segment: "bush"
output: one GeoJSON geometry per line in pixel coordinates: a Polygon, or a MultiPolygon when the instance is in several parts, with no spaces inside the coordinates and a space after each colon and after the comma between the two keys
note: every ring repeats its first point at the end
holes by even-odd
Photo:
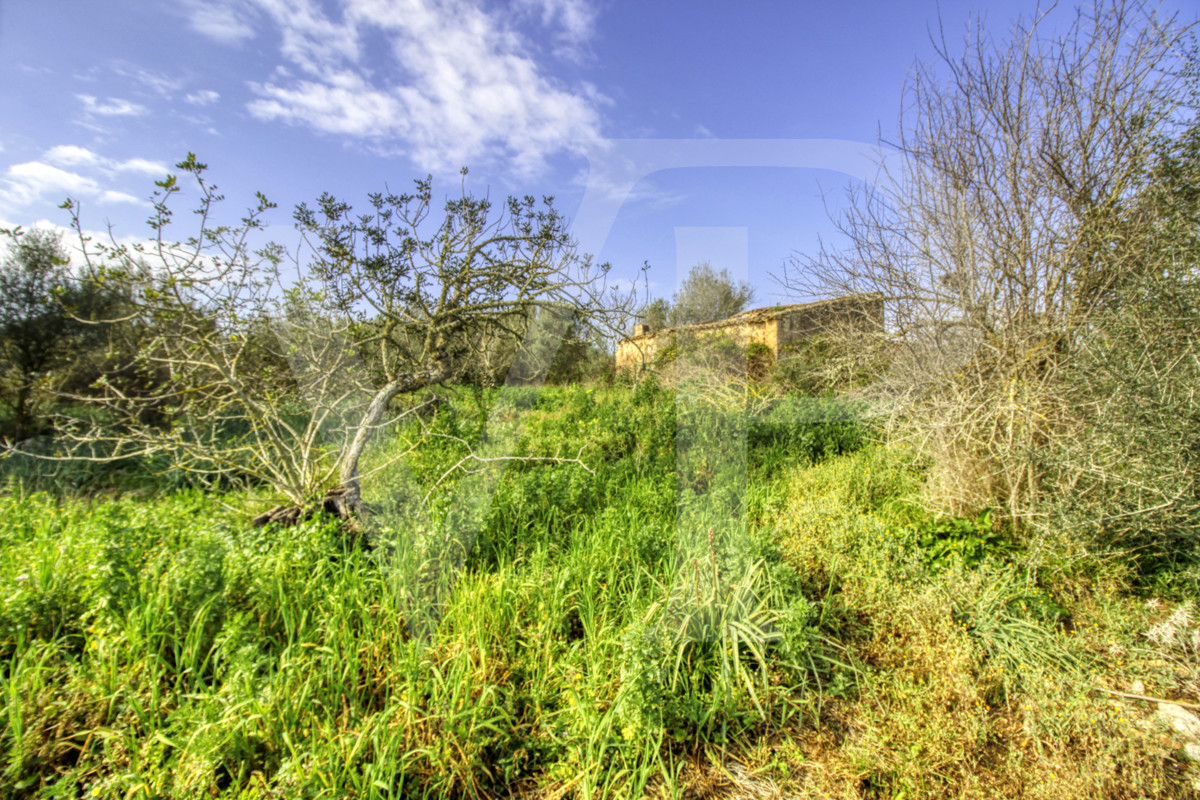
{"type": "Polygon", "coordinates": [[[1059,438],[1041,455],[1049,520],[1038,534],[1054,543],[1054,550],[1066,556],[1082,548],[1127,552],[1141,574],[1148,577],[1161,570],[1182,571],[1200,561],[1200,404],[1194,388],[1200,383],[1200,281],[1193,278],[1154,277],[1133,282],[1114,301],[1114,308],[1099,318],[1095,326],[1079,338],[1064,376],[1065,394],[1075,422],[1072,435],[1059,438]]]}

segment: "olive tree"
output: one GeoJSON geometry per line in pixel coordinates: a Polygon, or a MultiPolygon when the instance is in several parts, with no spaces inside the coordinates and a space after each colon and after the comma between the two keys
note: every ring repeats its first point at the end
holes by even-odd
{"type": "Polygon", "coordinates": [[[1072,436],[1060,438],[1041,457],[1052,483],[1063,487],[1045,508],[1053,528],[1077,539],[1087,532],[1086,542],[1135,552],[1134,560],[1145,570],[1184,565],[1200,558],[1200,401],[1195,392],[1200,379],[1200,192],[1200,118],[1183,135],[1165,140],[1151,168],[1152,182],[1115,224],[1111,234],[1118,243],[1107,257],[1120,260],[1130,273],[1087,327],[1076,336],[1061,379],[1062,398],[1076,424],[1072,436]]]}
{"type": "Polygon", "coordinates": [[[88,338],[89,329],[76,320],[69,309],[81,310],[87,299],[70,273],[69,260],[58,233],[40,229],[24,230],[17,228],[0,232],[9,242],[0,265],[0,363],[4,370],[0,380],[0,401],[9,411],[8,429],[15,440],[22,440],[39,431],[42,408],[53,396],[53,387],[64,377],[62,373],[79,354],[79,348],[88,338]]]}
{"type": "MultiPolygon", "coordinates": [[[[710,322],[724,319],[743,311],[753,299],[753,289],[746,282],[736,282],[725,269],[716,270],[709,261],[703,261],[693,266],[675,294],[666,316],[670,325],[683,325],[710,322]]],[[[653,312],[657,309],[652,305],[649,310],[653,312]]]]}
{"type": "Polygon", "coordinates": [[[149,241],[133,244],[87,238],[77,202],[66,203],[79,236],[87,281],[122,297],[123,323],[143,331],[126,368],[145,379],[116,381],[104,377],[76,399],[93,404],[95,413],[62,422],[66,438],[76,446],[73,457],[109,459],[154,454],[205,483],[242,482],[267,487],[270,494],[305,510],[319,499],[338,514],[360,508],[360,461],[371,438],[388,423],[420,406],[420,399],[396,405],[397,398],[460,379],[500,334],[519,343],[533,320],[542,328],[581,319],[594,326],[619,326],[631,299],[606,290],[607,268],[580,254],[551,200],[511,199],[498,209],[463,189],[438,209],[430,179],[417,181],[414,194],[371,194],[369,214],[361,215],[328,194],[293,214],[312,256],[261,241],[264,215],[275,206],[262,195],[237,224],[216,221],[220,194],[206,177],[206,167],[191,155],[176,167],[194,181],[199,229],[181,241],[169,236],[181,183],[174,174],[157,183],[149,241]]]}
{"type": "MultiPolygon", "coordinates": [[[[341,485],[357,496],[360,459],[368,442],[386,418],[388,406],[396,396],[455,380],[489,358],[498,340],[541,342],[560,342],[574,328],[619,331],[633,312],[635,297],[612,290],[606,281],[610,267],[578,252],[565,218],[554,208],[552,198],[511,197],[497,209],[488,198],[476,198],[468,192],[464,187],[437,209],[431,179],[418,180],[411,194],[376,193],[369,196],[369,212],[358,216],[350,205],[326,193],[313,208],[302,204],[294,213],[299,227],[311,237],[317,255],[312,264],[312,280],[322,293],[329,310],[362,332],[355,345],[370,354],[377,373],[374,391],[338,464],[341,485]]],[[[546,373],[554,356],[554,346],[537,365],[521,364],[522,380],[546,373]]]]}

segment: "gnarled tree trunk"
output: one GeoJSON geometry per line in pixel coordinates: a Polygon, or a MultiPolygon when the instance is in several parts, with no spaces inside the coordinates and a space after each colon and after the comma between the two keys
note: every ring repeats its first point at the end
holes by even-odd
{"type": "Polygon", "coordinates": [[[252,524],[258,528],[268,524],[293,525],[321,514],[341,519],[351,519],[363,510],[361,494],[359,463],[367,445],[384,422],[389,404],[399,394],[415,391],[444,382],[452,375],[449,359],[443,359],[429,369],[403,375],[391,380],[377,391],[371,400],[342,459],[339,475],[339,486],[327,493],[320,501],[308,507],[281,505],[255,518],[252,524]]]}

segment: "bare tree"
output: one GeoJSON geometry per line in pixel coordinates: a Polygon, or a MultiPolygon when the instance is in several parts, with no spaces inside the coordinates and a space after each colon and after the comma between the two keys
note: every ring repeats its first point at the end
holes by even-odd
{"type": "Polygon", "coordinates": [[[125,322],[150,333],[141,337],[128,365],[145,380],[104,380],[75,399],[96,405],[98,413],[62,422],[75,457],[107,459],[160,454],[202,482],[247,482],[268,487],[271,494],[305,510],[331,488],[337,513],[350,513],[360,507],[360,461],[370,440],[381,428],[420,405],[420,399],[394,408],[397,396],[453,381],[470,368],[480,349],[493,350],[498,333],[520,341],[534,316],[542,327],[577,318],[618,329],[633,300],[605,289],[607,269],[580,255],[551,201],[510,200],[499,213],[464,190],[436,214],[430,180],[418,181],[415,195],[371,195],[372,215],[354,216],[350,206],[325,195],[315,211],[302,204],[294,213],[300,228],[315,244],[315,255],[297,279],[285,279],[286,251],[275,243],[255,247],[264,214],[275,206],[262,196],[237,225],[218,225],[214,215],[221,196],[205,176],[206,167],[191,155],[176,168],[193,177],[199,192],[199,233],[183,241],[170,240],[171,202],[181,187],[173,175],[157,183],[152,242],[134,245],[92,241],[84,235],[78,205],[68,202],[90,281],[124,296],[125,322]]]}
{"type": "Polygon", "coordinates": [[[1018,23],[1004,42],[974,24],[959,50],[939,35],[934,64],[917,64],[906,85],[900,131],[874,185],[852,189],[840,229],[848,245],[794,260],[782,282],[801,293],[837,294],[878,291],[884,295],[891,338],[879,343],[893,367],[879,386],[918,443],[936,456],[944,498],[956,511],[1001,502],[1018,525],[1037,513],[1037,454],[1050,438],[1066,435],[1072,424],[1056,389],[1058,369],[1076,337],[1139,266],[1114,257],[1116,221],[1145,189],[1158,142],[1180,122],[1180,45],[1188,27],[1158,16],[1144,3],[1105,0],[1078,10],[1063,34],[1052,34],[1045,16],[1018,23]]]}
{"type": "MultiPolygon", "coordinates": [[[[330,464],[325,451],[323,409],[336,404],[324,401],[309,415],[303,401],[326,388],[295,379],[274,329],[276,319],[308,300],[294,291],[287,304],[278,272],[284,251],[275,245],[253,246],[263,215],[274,206],[263,196],[238,224],[229,227],[215,222],[219,192],[205,177],[206,166],[190,156],[176,167],[194,178],[199,196],[197,234],[181,241],[171,239],[172,203],[182,188],[174,174],[156,183],[150,240],[131,244],[95,240],[86,235],[79,204],[66,201],[78,239],[83,280],[97,291],[110,295],[121,316],[103,320],[126,336],[119,363],[109,363],[97,382],[71,399],[92,406],[88,415],[62,416],[56,421],[69,450],[63,457],[109,461],[130,457],[168,457],[172,465],[203,485],[254,483],[296,503],[308,502],[329,479],[330,464]]],[[[307,346],[322,350],[313,360],[347,357],[328,336],[303,340],[307,346]]]]}

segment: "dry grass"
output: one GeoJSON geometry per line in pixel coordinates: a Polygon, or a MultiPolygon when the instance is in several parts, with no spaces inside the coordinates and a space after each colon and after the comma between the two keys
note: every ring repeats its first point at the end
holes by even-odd
{"type": "Polygon", "coordinates": [[[830,630],[844,649],[841,658],[854,667],[852,691],[824,706],[819,726],[756,758],[778,766],[767,774],[787,797],[882,798],[1174,798],[1196,796],[1197,769],[1181,756],[1182,739],[1156,717],[1154,705],[1094,690],[1098,687],[1186,692],[1191,684],[1168,679],[1187,671],[1180,662],[1192,642],[1191,620],[1161,604],[1155,609],[1108,586],[1070,599],[1064,622],[1023,620],[1018,613],[1028,577],[1010,562],[929,571],[913,563],[897,519],[873,501],[869,485],[887,483],[887,476],[867,475],[867,468],[895,476],[905,462],[858,454],[794,474],[782,540],[790,561],[812,577],[812,590],[828,594],[827,609],[844,609],[831,617],[830,630]]]}

